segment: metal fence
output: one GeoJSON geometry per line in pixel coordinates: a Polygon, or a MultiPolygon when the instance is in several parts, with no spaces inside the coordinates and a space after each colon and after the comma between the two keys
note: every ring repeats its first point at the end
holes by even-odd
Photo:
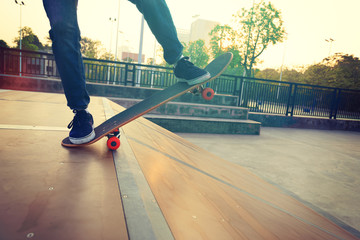
{"type": "MultiPolygon", "coordinates": [[[[333,118],[360,119],[360,90],[343,89],[278,81],[253,78],[245,78],[238,76],[224,74],[215,80],[206,84],[213,89],[218,94],[232,95],[238,97],[238,106],[249,108],[251,112],[258,112],[291,116],[299,115],[303,116],[307,116],[333,118]]],[[[115,85],[127,85],[140,87],[161,88],[165,88],[173,84],[177,81],[171,68],[121,62],[84,58],[85,77],[88,82],[92,82],[115,85]]],[[[24,51],[0,47],[0,74],[8,74],[26,76],[59,77],[53,54],[40,52],[24,51]]]]}
{"type": "Polygon", "coordinates": [[[262,79],[250,78],[251,79],[240,78],[239,98],[238,105],[244,107],[248,107],[253,112],[258,112],[276,114],[280,114],[288,116],[300,115],[301,116],[326,117],[332,119],[340,118],[355,119],[360,119],[360,90],[354,90],[334,88],[327,87],[287,82],[282,82],[262,79]]]}

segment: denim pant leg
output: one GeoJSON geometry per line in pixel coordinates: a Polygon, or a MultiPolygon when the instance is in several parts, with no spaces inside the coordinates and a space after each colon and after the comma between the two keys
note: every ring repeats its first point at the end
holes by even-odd
{"type": "Polygon", "coordinates": [[[139,10],[143,15],[149,26],[152,32],[164,50],[164,58],[167,63],[173,64],[181,57],[182,53],[183,47],[178,38],[176,29],[173,22],[172,17],[165,0],[128,0],[135,4],[139,10]]]}
{"type": "Polygon", "coordinates": [[[80,32],[77,19],[77,0],[43,0],[43,4],[51,25],[50,36],[52,40],[52,47],[55,58],[58,71],[59,72],[67,101],[70,108],[79,110],[87,108],[90,101],[89,95],[86,89],[85,75],[82,57],[80,49],[80,32]]]}

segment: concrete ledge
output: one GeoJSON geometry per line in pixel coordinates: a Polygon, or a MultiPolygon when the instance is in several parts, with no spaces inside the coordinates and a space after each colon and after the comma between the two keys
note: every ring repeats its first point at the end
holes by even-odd
{"type": "Polygon", "coordinates": [[[331,119],[327,119],[323,118],[294,116],[293,117],[289,116],[275,115],[259,113],[249,113],[249,119],[256,121],[261,122],[263,127],[279,127],[298,128],[309,129],[332,130],[337,130],[356,131],[360,131],[360,120],[331,119]]]}
{"type": "Polygon", "coordinates": [[[172,132],[191,133],[201,133],[224,134],[232,134],[255,135],[260,135],[260,128],[261,124],[257,122],[249,120],[220,119],[210,118],[184,117],[174,116],[169,116],[148,114],[144,116],[144,117],[158,125],[172,132]]]}
{"type": "Polygon", "coordinates": [[[14,76],[12,75],[0,75],[0,88],[5,89],[17,90],[28,91],[44,92],[53,93],[63,93],[63,88],[60,79],[50,78],[25,77],[14,76]]]}
{"type": "MultiPolygon", "coordinates": [[[[151,114],[176,116],[193,117],[221,118],[226,119],[233,119],[248,120],[248,109],[239,107],[231,106],[226,106],[203,104],[189,103],[173,102],[169,102],[157,108],[150,112],[151,114]]],[[[110,98],[111,100],[124,107],[128,108],[143,100],[139,99],[117,98],[110,98]]]]}

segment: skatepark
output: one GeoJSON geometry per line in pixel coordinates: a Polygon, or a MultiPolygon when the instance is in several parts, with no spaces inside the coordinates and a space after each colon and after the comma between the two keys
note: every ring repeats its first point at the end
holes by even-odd
{"type": "MultiPolygon", "coordinates": [[[[69,134],[66,126],[73,116],[66,106],[66,99],[62,94],[1,90],[0,95],[1,120],[0,125],[1,138],[0,159],[0,239],[314,239],[359,239],[360,219],[359,200],[359,132],[277,128],[261,128],[261,135],[175,134],[144,118],[139,118],[121,128],[121,147],[116,151],[108,151],[105,138],[87,147],[71,149],[62,147],[60,141],[69,134]]],[[[89,107],[97,124],[125,109],[121,106],[104,97],[93,97],[89,107]]]]}

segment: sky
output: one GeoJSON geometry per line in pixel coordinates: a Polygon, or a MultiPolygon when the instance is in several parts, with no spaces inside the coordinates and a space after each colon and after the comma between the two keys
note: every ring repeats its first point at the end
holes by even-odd
{"type": "MultiPolygon", "coordinates": [[[[331,54],[340,52],[360,57],[360,32],[357,26],[360,21],[359,16],[360,0],[304,0],[300,1],[288,0],[270,0],[276,9],[280,10],[288,38],[283,42],[267,48],[259,58],[263,62],[256,67],[263,69],[268,68],[278,69],[283,65],[288,68],[295,68],[320,62],[331,54]],[[330,43],[324,40],[330,38],[335,39],[330,48],[330,43]]],[[[119,1],[120,5],[118,45],[127,45],[132,52],[138,52],[139,46],[141,16],[135,5],[127,0],[79,0],[78,11],[78,18],[82,36],[89,37],[94,40],[99,40],[107,50],[115,51],[116,31],[117,22],[113,23],[108,18],[118,18],[119,1]]],[[[223,24],[231,24],[232,15],[244,8],[250,9],[254,1],[259,4],[260,0],[167,0],[176,28],[190,29],[191,23],[196,19],[192,17],[198,14],[201,19],[217,21],[223,24]]],[[[43,44],[50,28],[41,0],[23,0],[25,4],[22,8],[22,26],[30,26],[43,44]]],[[[13,39],[17,37],[20,24],[20,7],[12,0],[0,0],[0,38],[6,41],[10,46],[14,46],[13,39]]],[[[146,25],[144,36],[144,48],[143,53],[148,57],[152,57],[154,52],[155,39],[146,25]]]]}

